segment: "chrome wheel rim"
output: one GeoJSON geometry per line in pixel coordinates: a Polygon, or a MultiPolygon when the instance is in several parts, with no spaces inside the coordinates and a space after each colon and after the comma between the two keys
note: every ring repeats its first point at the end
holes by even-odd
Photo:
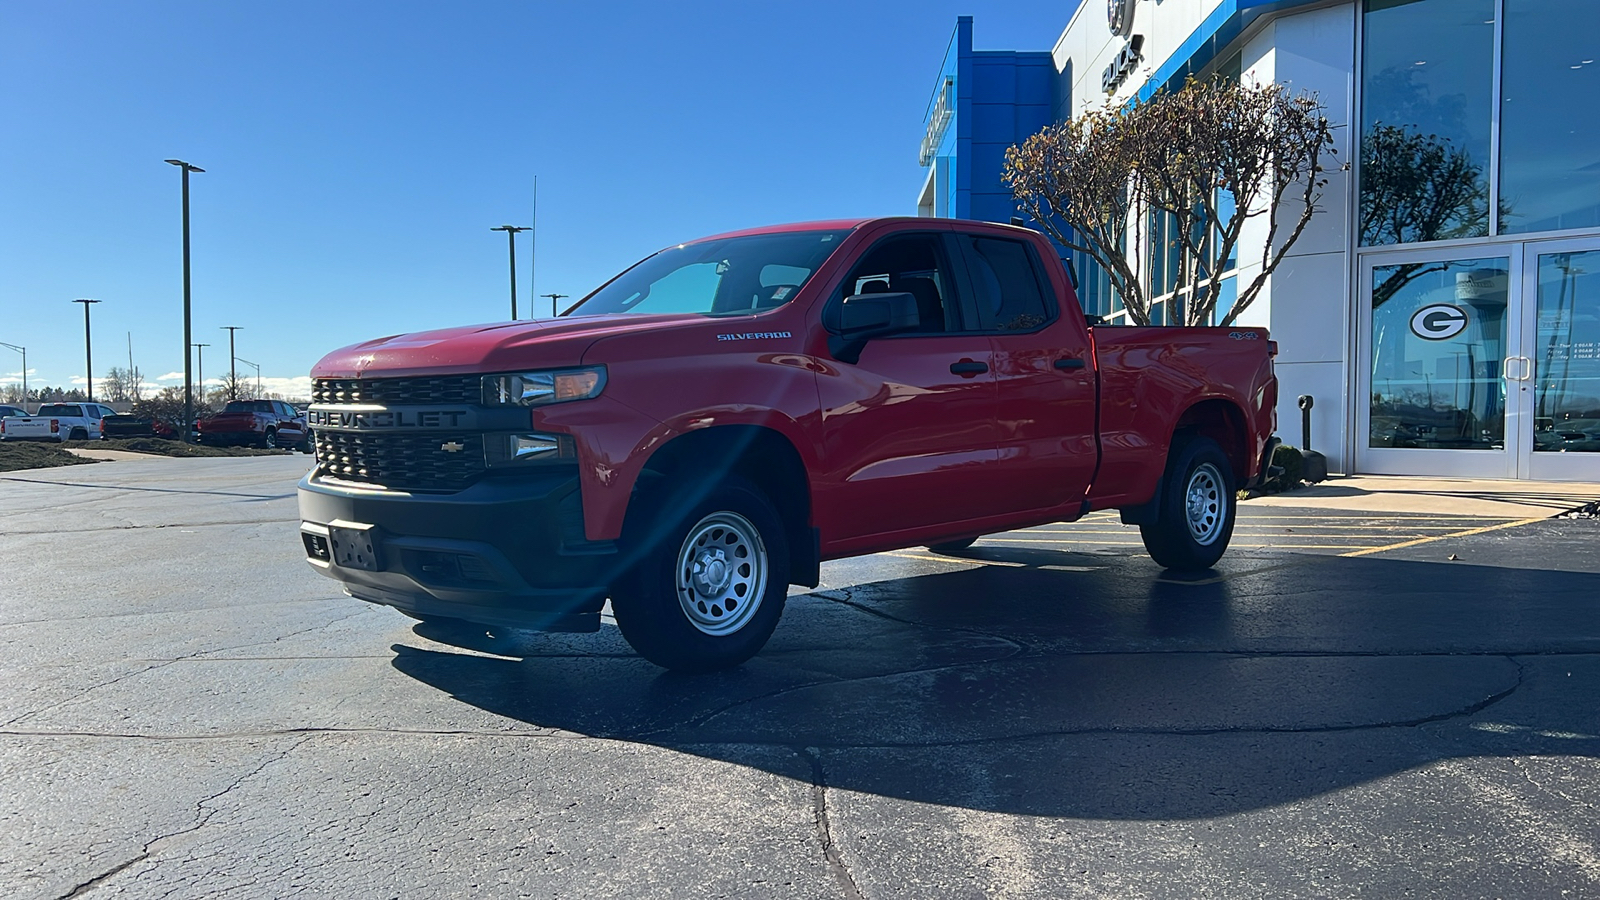
{"type": "Polygon", "coordinates": [[[758,531],[748,519],[736,513],[724,511],[707,515],[689,530],[678,555],[676,571],[676,592],[685,616],[696,629],[710,636],[724,636],[737,632],[753,618],[761,603],[768,577],[767,553],[758,531]]]}
{"type": "Polygon", "coordinates": [[[1226,493],[1225,482],[1220,471],[1212,463],[1205,463],[1194,470],[1189,479],[1185,494],[1186,519],[1190,535],[1199,545],[1208,546],[1216,541],[1220,535],[1226,518],[1228,498],[1226,493]]]}

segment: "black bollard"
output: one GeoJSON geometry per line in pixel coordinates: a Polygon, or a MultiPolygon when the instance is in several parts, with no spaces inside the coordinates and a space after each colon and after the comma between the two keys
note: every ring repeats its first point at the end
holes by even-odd
{"type": "Polygon", "coordinates": [[[1327,462],[1324,455],[1311,449],[1311,411],[1314,405],[1313,395],[1299,395],[1298,404],[1302,414],[1302,432],[1303,480],[1314,483],[1326,480],[1328,476],[1327,462]]]}

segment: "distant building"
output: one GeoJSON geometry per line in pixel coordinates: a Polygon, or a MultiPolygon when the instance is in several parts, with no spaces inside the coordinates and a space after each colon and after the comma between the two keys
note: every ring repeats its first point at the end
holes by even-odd
{"type": "MultiPolygon", "coordinates": [[[[1332,173],[1321,211],[1240,323],[1270,327],[1279,344],[1280,432],[1289,443],[1300,443],[1298,394],[1315,396],[1313,443],[1342,472],[1600,481],[1600,2],[1573,0],[1084,0],[1050,52],[974,51],[971,18],[959,19],[927,107],[921,158],[927,177],[917,203],[922,214],[1006,221],[1015,210],[999,176],[1004,149],[1047,125],[1104,103],[1144,98],[1191,75],[1277,82],[1318,95],[1335,127],[1338,157],[1352,166],[1332,173]]],[[[1089,260],[1079,258],[1080,300],[1089,311],[1122,321],[1119,300],[1089,260]]],[[[1174,287],[1165,253],[1153,253],[1139,263],[1148,290],[1157,301],[1174,287]]],[[[1247,249],[1220,285],[1224,296],[1261,264],[1247,249]]],[[[1160,246],[1160,222],[1151,221],[1151,243],[1160,246]]]]}

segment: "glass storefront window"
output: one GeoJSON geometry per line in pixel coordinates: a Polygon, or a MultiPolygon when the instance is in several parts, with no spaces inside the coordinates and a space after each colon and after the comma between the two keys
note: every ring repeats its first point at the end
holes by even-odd
{"type": "Polygon", "coordinates": [[[1359,239],[1366,246],[1484,236],[1489,234],[1489,183],[1493,89],[1495,0],[1369,0],[1365,3],[1362,84],[1363,91],[1359,239]]]}
{"type": "Polygon", "coordinates": [[[1388,447],[1498,450],[1504,447],[1507,390],[1501,373],[1506,353],[1510,260],[1505,258],[1403,263],[1373,269],[1371,413],[1369,447],[1388,447]]]}
{"type": "Polygon", "coordinates": [[[1505,0],[1504,53],[1502,77],[1500,201],[1502,234],[1600,227],[1600,118],[1594,114],[1594,98],[1600,95],[1600,5],[1593,0],[1505,0]]]}
{"type": "Polygon", "coordinates": [[[1538,267],[1537,323],[1534,362],[1536,384],[1533,451],[1540,452],[1600,452],[1600,251],[1540,255],[1538,267]]]}

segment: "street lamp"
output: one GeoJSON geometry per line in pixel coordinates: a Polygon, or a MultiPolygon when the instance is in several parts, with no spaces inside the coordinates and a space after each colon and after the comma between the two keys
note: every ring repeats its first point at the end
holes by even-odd
{"type": "Polygon", "coordinates": [[[203,349],[211,345],[207,343],[196,343],[192,345],[197,350],[198,356],[197,366],[198,372],[198,382],[200,402],[205,404],[205,394],[203,368],[203,349]]]}
{"type": "Polygon", "coordinates": [[[185,421],[182,440],[187,443],[191,441],[190,431],[194,425],[192,391],[192,384],[190,375],[188,346],[191,342],[191,281],[190,248],[189,183],[190,172],[200,173],[206,170],[177,159],[166,159],[167,163],[182,168],[182,250],[184,298],[183,305],[185,356],[185,389],[184,393],[185,421]]]}
{"type": "Polygon", "coordinates": [[[27,378],[26,347],[0,342],[1,346],[20,352],[22,356],[22,404],[25,411],[28,403],[27,378]]]}
{"type": "Polygon", "coordinates": [[[503,225],[491,228],[491,231],[503,231],[508,234],[510,255],[509,257],[510,269],[511,303],[511,317],[513,321],[517,320],[517,300],[516,293],[517,287],[515,265],[515,235],[520,232],[531,230],[531,227],[523,227],[508,225],[503,225]]]}
{"type": "Polygon", "coordinates": [[[568,295],[557,293],[539,295],[551,299],[552,303],[552,319],[558,315],[557,305],[559,300],[568,297],[568,295]]]}
{"type": "Polygon", "coordinates": [[[235,334],[237,330],[241,330],[243,326],[220,326],[221,330],[228,330],[230,334],[230,379],[228,387],[229,400],[237,399],[237,386],[236,367],[234,362],[235,356],[235,334]]]}
{"type": "Polygon", "coordinates": [[[259,398],[262,396],[260,376],[260,366],[257,364],[242,358],[237,358],[237,362],[243,362],[253,367],[256,373],[256,397],[259,398]]]}
{"type": "Polygon", "coordinates": [[[99,300],[81,298],[71,301],[77,303],[84,304],[85,327],[86,363],[87,391],[87,399],[93,403],[94,399],[92,371],[92,355],[90,331],[90,305],[103,302],[99,300]]]}

